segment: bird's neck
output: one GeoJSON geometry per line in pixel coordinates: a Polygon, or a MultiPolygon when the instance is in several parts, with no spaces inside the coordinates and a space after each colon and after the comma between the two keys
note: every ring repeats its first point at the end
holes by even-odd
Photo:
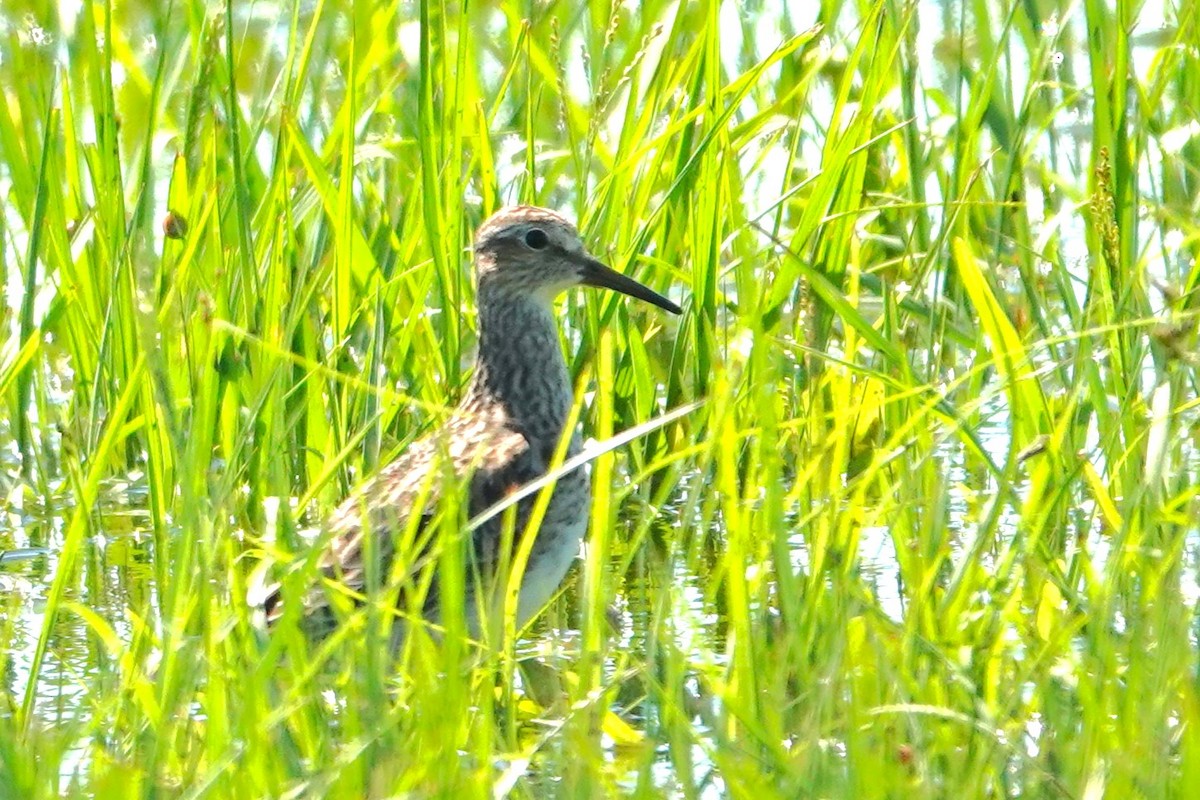
{"type": "Polygon", "coordinates": [[[479,336],[477,364],[463,404],[464,410],[501,411],[521,428],[527,436],[556,443],[566,422],[573,400],[573,391],[559,339],[557,324],[549,300],[527,295],[508,295],[480,287],[478,328],[479,336]]]}

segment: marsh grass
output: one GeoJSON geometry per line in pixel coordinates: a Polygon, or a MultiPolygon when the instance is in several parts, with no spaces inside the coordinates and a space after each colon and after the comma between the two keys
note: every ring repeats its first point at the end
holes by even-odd
{"type": "MultiPolygon", "coordinates": [[[[50,556],[3,565],[0,795],[222,797],[394,796],[1177,797],[1200,783],[1196,682],[1197,385],[1197,8],[1194,0],[1164,4],[1161,26],[1137,3],[1088,1],[1033,19],[1030,4],[825,3],[813,15],[790,3],[515,4],[216,3],[8,4],[0,14],[0,245],[7,329],[0,367],[8,479],[3,548],[49,547],[50,556]],[[591,459],[595,487],[589,550],[562,594],[532,629],[466,645],[458,608],[441,638],[416,627],[395,662],[387,654],[391,606],[369,603],[323,644],[309,645],[292,624],[263,635],[242,599],[264,557],[312,577],[304,532],[363,478],[444,417],[463,387],[474,335],[468,244],[477,222],[510,201],[543,204],[575,216],[594,250],[686,306],[679,321],[607,293],[573,294],[561,306],[583,428],[601,442],[695,402],[696,406],[591,459]]],[[[470,580],[447,546],[441,566],[470,580]]]]}

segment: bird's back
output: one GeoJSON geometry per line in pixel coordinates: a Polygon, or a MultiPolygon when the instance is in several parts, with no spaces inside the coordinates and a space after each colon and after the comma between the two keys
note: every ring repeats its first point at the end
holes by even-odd
{"type": "MultiPolygon", "coordinates": [[[[346,597],[350,606],[359,605],[374,589],[398,588],[398,611],[415,611],[434,624],[440,620],[440,580],[437,572],[441,547],[465,543],[465,607],[469,628],[477,628],[473,588],[478,580],[490,581],[499,563],[507,563],[524,533],[537,493],[518,502],[511,538],[504,538],[504,514],[492,518],[465,536],[459,535],[466,522],[547,472],[558,442],[532,438],[499,408],[460,410],[443,429],[417,441],[346,500],[327,521],[328,544],[318,562],[323,582],[305,594],[301,622],[311,635],[326,636],[338,622],[332,606],[334,593],[346,597]],[[514,550],[502,552],[506,540],[514,550]]],[[[573,560],[586,527],[589,488],[586,470],[581,468],[560,477],[533,544],[517,611],[521,622],[549,599],[573,560]]],[[[267,609],[269,622],[280,618],[284,610],[277,592],[267,609]]],[[[571,443],[570,454],[580,449],[577,439],[571,443]]]]}

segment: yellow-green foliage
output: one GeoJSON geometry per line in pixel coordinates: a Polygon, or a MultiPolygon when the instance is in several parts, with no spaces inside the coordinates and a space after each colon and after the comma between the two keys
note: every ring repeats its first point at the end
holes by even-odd
{"type": "Polygon", "coordinates": [[[0,237],[6,335],[0,359],[6,500],[0,568],[0,797],[612,797],[1185,797],[1200,784],[1196,679],[1197,362],[1200,39],[1197,3],[904,2],[268,2],[6,2],[0,10],[0,237]],[[577,219],[592,250],[686,306],[678,320],[603,293],[574,294],[560,306],[583,429],[601,441],[648,422],[620,447],[596,449],[591,546],[561,596],[524,636],[477,646],[415,634],[395,661],[387,654],[388,610],[369,605],[326,642],[311,646],[288,624],[263,635],[243,600],[264,556],[313,571],[302,531],[455,404],[475,337],[469,247],[473,227],[501,204],[547,205],[577,219]]]}

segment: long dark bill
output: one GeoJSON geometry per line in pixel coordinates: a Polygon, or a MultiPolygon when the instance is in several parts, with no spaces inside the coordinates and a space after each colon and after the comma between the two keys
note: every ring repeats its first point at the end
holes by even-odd
{"type": "Polygon", "coordinates": [[[588,286],[611,289],[653,304],[674,314],[679,314],[683,311],[678,305],[635,280],[614,270],[595,259],[586,258],[581,261],[582,269],[582,283],[588,286]]]}

